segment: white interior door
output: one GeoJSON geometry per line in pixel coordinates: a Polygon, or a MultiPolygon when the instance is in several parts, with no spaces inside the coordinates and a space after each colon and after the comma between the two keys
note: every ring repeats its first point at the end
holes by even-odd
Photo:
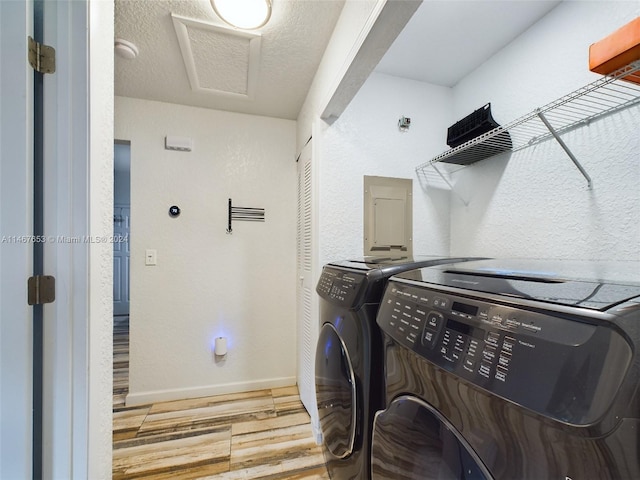
{"type": "Polygon", "coordinates": [[[32,354],[32,312],[27,303],[27,279],[31,274],[33,266],[33,243],[29,240],[33,227],[33,134],[33,73],[27,62],[27,36],[32,35],[33,15],[32,6],[29,2],[0,0],[0,242],[0,478],[31,478],[32,474],[32,354]]]}
{"type": "Polygon", "coordinates": [[[114,242],[113,247],[114,251],[113,260],[114,265],[113,274],[113,312],[114,316],[129,315],[130,298],[129,294],[130,290],[129,286],[130,264],[129,236],[130,232],[130,206],[116,204],[114,207],[114,242]]]}

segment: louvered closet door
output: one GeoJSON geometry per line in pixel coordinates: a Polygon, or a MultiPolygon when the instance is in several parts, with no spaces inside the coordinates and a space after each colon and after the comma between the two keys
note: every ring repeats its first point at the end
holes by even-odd
{"type": "Polygon", "coordinates": [[[302,150],[298,163],[298,207],[297,230],[297,269],[298,275],[297,298],[298,365],[298,385],[302,401],[314,420],[316,416],[315,385],[314,377],[315,347],[315,339],[318,328],[313,322],[313,301],[314,289],[312,273],[312,185],[311,140],[302,150]]]}

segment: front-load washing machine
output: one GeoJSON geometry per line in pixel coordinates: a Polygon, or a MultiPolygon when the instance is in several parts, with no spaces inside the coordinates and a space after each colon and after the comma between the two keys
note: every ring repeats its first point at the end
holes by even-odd
{"type": "Polygon", "coordinates": [[[315,377],[318,411],[323,440],[323,450],[329,474],[332,479],[368,479],[370,474],[370,443],[373,415],[384,404],[382,338],[375,319],[387,279],[392,275],[412,269],[452,262],[461,262],[465,260],[428,256],[417,256],[412,258],[392,258],[372,257],[336,262],[325,265],[316,289],[320,299],[320,330],[316,353],[315,377]]]}
{"type": "Polygon", "coordinates": [[[393,276],[389,281],[376,319],[384,335],[386,391],[384,409],[375,415],[372,439],[372,479],[525,479],[592,480],[640,478],[640,282],[638,265],[564,262],[485,260],[422,269],[393,276]]]}

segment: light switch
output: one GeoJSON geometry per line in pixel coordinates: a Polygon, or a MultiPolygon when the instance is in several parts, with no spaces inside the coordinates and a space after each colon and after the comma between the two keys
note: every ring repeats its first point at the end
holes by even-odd
{"type": "Polygon", "coordinates": [[[145,255],[145,265],[150,266],[158,265],[157,264],[157,251],[154,249],[147,249],[145,255]]]}

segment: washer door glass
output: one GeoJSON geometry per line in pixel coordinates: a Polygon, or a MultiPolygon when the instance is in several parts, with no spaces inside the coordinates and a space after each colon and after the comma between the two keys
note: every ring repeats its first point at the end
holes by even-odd
{"type": "Polygon", "coordinates": [[[434,479],[447,480],[491,479],[492,477],[480,459],[452,425],[438,412],[420,399],[409,396],[401,396],[394,400],[387,410],[377,413],[375,418],[372,445],[372,479],[377,480],[387,479],[392,480],[434,479]]]}
{"type": "Polygon", "coordinates": [[[351,454],[355,440],[356,424],[356,401],[355,378],[350,359],[344,343],[333,325],[325,323],[320,332],[316,353],[316,397],[320,423],[326,448],[335,456],[339,458],[345,458],[351,454]]]}

